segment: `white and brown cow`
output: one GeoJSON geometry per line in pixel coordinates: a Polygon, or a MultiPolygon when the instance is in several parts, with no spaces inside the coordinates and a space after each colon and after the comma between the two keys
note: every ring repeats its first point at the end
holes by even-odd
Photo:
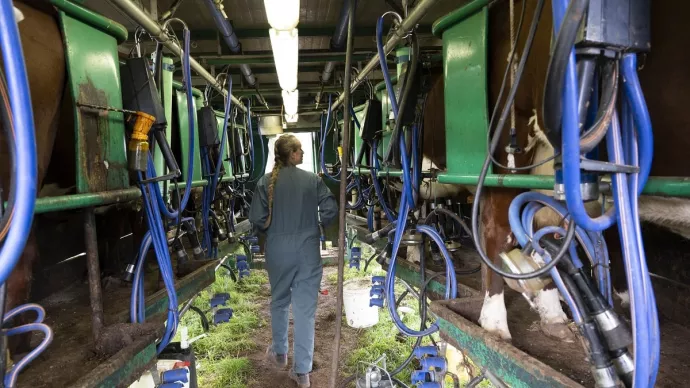
{"type": "MultiPolygon", "coordinates": [[[[684,92],[690,84],[690,77],[683,63],[688,54],[677,50],[677,40],[687,38],[690,33],[686,28],[682,38],[670,30],[674,26],[683,25],[677,9],[663,2],[652,2],[652,51],[646,58],[640,77],[649,108],[655,135],[655,157],[651,174],[655,176],[686,176],[689,171],[681,161],[690,143],[690,137],[680,128],[687,128],[690,120],[684,113],[689,101],[688,94],[684,92]]],[[[515,101],[518,133],[529,133],[528,139],[519,139],[526,152],[516,156],[516,165],[526,165],[553,155],[553,150],[540,129],[542,98],[551,37],[551,14],[547,8],[543,13],[535,41],[519,91],[515,101]]],[[[507,208],[518,191],[491,187],[482,201],[482,216],[483,240],[488,254],[500,264],[498,253],[512,249],[513,243],[507,218],[507,208]]],[[[640,219],[644,221],[661,225],[686,238],[690,238],[690,200],[685,198],[671,198],[652,196],[642,196],[639,201],[640,219]]],[[[503,279],[486,268],[483,273],[485,299],[480,318],[481,326],[505,339],[511,338],[503,294],[503,279]]],[[[509,46],[508,33],[508,4],[498,4],[490,10],[490,66],[496,67],[491,69],[489,82],[492,94],[495,99],[509,46]]],[[[559,337],[567,336],[565,325],[567,318],[561,306],[557,289],[552,287],[539,292],[536,303],[541,318],[542,328],[547,334],[559,337]]],[[[550,210],[544,208],[535,217],[536,228],[548,225],[556,225],[562,220],[550,210]]],[[[613,278],[623,279],[614,272],[622,272],[622,259],[618,250],[611,249],[613,278]]],[[[553,164],[549,163],[532,170],[532,174],[553,175],[553,164]]],[[[594,202],[586,206],[592,216],[600,215],[601,203],[594,202]]],[[[615,230],[607,235],[608,247],[616,247],[618,239],[615,230]]],[[[496,158],[507,164],[506,154],[500,149],[496,158]]],[[[529,20],[526,19],[522,37],[526,36],[529,20]]],[[[618,291],[624,291],[625,285],[618,281],[618,291]]],[[[535,1],[528,1],[528,9],[533,8],[535,1]]],[[[625,298],[625,291],[618,294],[625,298]]]]}

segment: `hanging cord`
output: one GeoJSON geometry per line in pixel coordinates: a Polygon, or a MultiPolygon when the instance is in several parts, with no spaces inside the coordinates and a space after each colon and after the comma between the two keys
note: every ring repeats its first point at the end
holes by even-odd
{"type": "MultiPolygon", "coordinates": [[[[504,271],[496,265],[486,253],[481,244],[481,236],[479,232],[479,207],[486,177],[491,163],[491,158],[487,156],[480,174],[472,210],[472,233],[474,242],[480,257],[486,266],[501,276],[511,279],[521,280],[529,279],[547,274],[559,261],[567,252],[568,248],[574,237],[575,233],[575,227],[568,228],[565,241],[561,249],[556,255],[551,262],[537,270],[529,273],[519,274],[504,271]]],[[[502,111],[491,145],[489,154],[492,154],[496,149],[509,112],[508,105],[510,101],[514,100],[518,85],[524,71],[525,65],[531,49],[538,24],[544,4],[544,0],[539,0],[536,6],[532,24],[529,33],[518,67],[516,74],[516,82],[511,89],[508,95],[508,101],[502,111]]],[[[489,128],[491,129],[494,123],[490,123],[489,128]]]]}

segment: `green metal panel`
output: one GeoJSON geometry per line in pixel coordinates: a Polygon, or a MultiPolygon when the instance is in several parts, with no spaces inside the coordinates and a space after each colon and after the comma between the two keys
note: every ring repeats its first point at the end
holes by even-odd
{"type": "MultiPolygon", "coordinates": [[[[485,185],[491,187],[501,187],[531,189],[537,189],[552,190],[554,185],[554,177],[546,175],[515,175],[489,174],[485,180],[485,185]]],[[[648,195],[670,196],[677,197],[690,197],[690,177],[650,177],[642,193],[648,195]]],[[[438,181],[442,183],[465,185],[477,185],[479,175],[438,174],[438,181]]],[[[610,181],[610,178],[606,177],[602,181],[610,181]]]]}
{"type": "MultiPolygon", "coordinates": [[[[186,181],[186,174],[189,169],[188,162],[190,148],[188,142],[189,130],[189,126],[187,106],[187,100],[185,92],[179,90],[175,90],[177,111],[177,120],[182,154],[181,167],[183,180],[186,181]]],[[[195,181],[202,179],[201,171],[201,167],[198,138],[198,131],[196,131],[194,139],[194,157],[193,174],[192,179],[195,181]]],[[[195,131],[198,126],[196,113],[198,106],[195,98],[194,115],[193,121],[194,119],[195,131]]]]}
{"type": "Polygon", "coordinates": [[[60,0],[49,0],[54,6],[71,17],[112,36],[117,39],[117,43],[120,44],[127,40],[128,34],[126,28],[122,25],[75,3],[83,3],[83,0],[76,1],[60,0]]]}
{"type": "MultiPolygon", "coordinates": [[[[361,130],[355,125],[353,119],[353,123],[351,127],[351,133],[354,140],[354,158],[358,157],[362,144],[362,140],[359,134],[361,130]]],[[[362,127],[364,124],[364,120],[367,107],[368,104],[365,104],[354,107],[355,116],[359,122],[362,127]]],[[[366,158],[362,160],[366,161],[366,158]]]]}
{"type": "MultiPolygon", "coordinates": [[[[73,101],[103,106],[122,108],[119,65],[116,38],[86,24],[61,11],[59,13],[65,45],[70,90],[73,101]]],[[[75,107],[76,170],[77,174],[76,180],[77,192],[82,193],[123,189],[129,187],[129,180],[124,136],[125,130],[123,113],[111,112],[104,116],[75,107]]]]}
{"type": "Polygon", "coordinates": [[[447,169],[449,174],[478,174],[486,157],[486,148],[488,120],[487,95],[487,40],[488,10],[484,8],[459,23],[454,24],[443,31],[443,45],[445,92],[447,169]]]}
{"type": "Polygon", "coordinates": [[[148,367],[155,364],[156,358],[156,335],[154,334],[137,338],[129,345],[118,352],[114,355],[103,362],[97,367],[70,386],[72,388],[94,388],[92,387],[105,388],[127,386],[138,379],[148,367]]]}
{"type": "MultiPolygon", "coordinates": [[[[175,284],[179,304],[183,303],[210,285],[215,281],[215,269],[219,260],[212,260],[208,264],[192,273],[177,281],[175,284]]],[[[146,299],[146,309],[145,313],[147,319],[167,312],[168,308],[168,297],[166,289],[162,289],[146,299]]],[[[124,316],[128,317],[129,312],[126,312],[118,314],[119,317],[124,316]]]]}
{"type": "MultiPolygon", "coordinates": [[[[224,160],[223,165],[226,172],[224,180],[232,176],[233,172],[230,163],[229,159],[230,149],[229,143],[230,137],[230,128],[232,127],[231,116],[228,121],[228,132],[226,136],[225,153],[222,158],[224,160]]],[[[218,128],[218,137],[219,141],[222,140],[223,132],[224,116],[224,112],[215,111],[218,128]]],[[[244,128],[240,126],[235,125],[236,128],[244,128]]]]}
{"type": "MultiPolygon", "coordinates": [[[[381,128],[383,128],[382,139],[377,147],[377,151],[378,155],[383,156],[388,146],[392,132],[392,129],[389,124],[389,118],[393,118],[391,117],[392,109],[389,97],[384,85],[384,87],[382,90],[376,92],[377,98],[381,101],[382,105],[382,124],[381,128]]],[[[397,82],[397,77],[396,79],[394,86],[397,82]]]]}
{"type": "MultiPolygon", "coordinates": [[[[169,57],[163,57],[162,76],[163,100],[164,109],[166,120],[168,124],[166,130],[166,137],[168,144],[172,144],[172,136],[173,119],[172,114],[173,92],[173,84],[172,86],[174,68],[173,63],[173,59],[169,57]]],[[[165,161],[159,147],[156,147],[154,158],[154,165],[159,176],[165,175],[167,173],[165,161]]],[[[159,182],[159,186],[163,189],[163,182],[159,182]]]]}
{"type": "MultiPolygon", "coordinates": [[[[178,81],[174,81],[172,82],[173,86],[173,89],[177,91],[184,91],[184,88],[182,83],[178,81]]],[[[203,97],[203,93],[198,89],[196,88],[192,88],[192,91],[193,97],[203,97]]],[[[202,105],[197,105],[200,106],[202,105]]]]}
{"type": "Polygon", "coordinates": [[[439,326],[442,338],[448,341],[455,347],[461,350],[476,364],[480,367],[485,367],[512,388],[535,388],[574,387],[581,388],[581,386],[564,375],[507,343],[496,338],[480,327],[469,321],[447,307],[446,303],[454,303],[454,301],[444,302],[431,303],[431,311],[439,318],[436,322],[439,326]]]}
{"type": "Polygon", "coordinates": [[[463,21],[469,17],[474,15],[478,12],[483,10],[492,0],[475,0],[470,3],[447,14],[433,23],[431,32],[438,37],[442,37],[442,34],[448,29],[463,21]]]}

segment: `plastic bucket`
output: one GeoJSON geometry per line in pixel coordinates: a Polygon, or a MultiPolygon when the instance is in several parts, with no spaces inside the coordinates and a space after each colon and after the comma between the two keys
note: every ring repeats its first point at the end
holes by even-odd
{"type": "Polygon", "coordinates": [[[351,328],[367,328],[376,325],[379,320],[379,309],[376,307],[370,307],[369,304],[370,299],[371,279],[356,279],[344,283],[343,288],[343,297],[347,323],[351,328]]]}

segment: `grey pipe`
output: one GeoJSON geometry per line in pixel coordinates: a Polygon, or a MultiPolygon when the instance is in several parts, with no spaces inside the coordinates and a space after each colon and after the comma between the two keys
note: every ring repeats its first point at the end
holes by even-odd
{"type": "MultiPolygon", "coordinates": [[[[355,3],[353,9],[356,9],[356,0],[349,0],[344,0],[342,6],[339,20],[335,28],[335,30],[331,39],[330,46],[331,50],[341,50],[344,46],[347,35],[347,28],[349,16],[349,7],[350,1],[354,1],[355,3]]],[[[321,82],[324,84],[329,81],[335,68],[337,62],[333,61],[328,61],[325,66],[321,76],[321,82]]],[[[316,97],[317,107],[323,93],[319,92],[316,97]]]]}
{"type": "MultiPolygon", "coordinates": [[[[408,17],[403,20],[400,27],[396,30],[394,35],[387,41],[384,47],[384,53],[388,54],[407,34],[422,18],[431,7],[436,4],[438,0],[421,0],[415,8],[409,13],[408,17]]],[[[366,65],[354,79],[350,85],[349,90],[354,91],[375,68],[379,66],[379,57],[377,53],[366,65]]],[[[343,102],[345,93],[340,96],[331,107],[331,111],[335,111],[343,102]]]]}
{"type": "MultiPolygon", "coordinates": [[[[162,44],[174,54],[181,57],[183,53],[181,48],[173,41],[157,22],[152,19],[146,12],[142,10],[131,0],[109,0],[109,2],[118,8],[143,28],[156,40],[162,44]]],[[[224,96],[229,95],[224,87],[202,66],[193,58],[190,57],[190,66],[196,73],[202,77],[215,89],[224,96]]],[[[246,109],[235,96],[230,96],[234,104],[241,110],[246,113],[246,109]]]]}
{"type": "MultiPolygon", "coordinates": [[[[206,5],[213,18],[217,28],[232,53],[237,54],[241,54],[241,46],[237,36],[230,22],[223,16],[213,0],[205,0],[206,5]]],[[[248,84],[253,87],[256,83],[256,79],[252,72],[248,64],[241,64],[239,67],[248,84]]]]}

